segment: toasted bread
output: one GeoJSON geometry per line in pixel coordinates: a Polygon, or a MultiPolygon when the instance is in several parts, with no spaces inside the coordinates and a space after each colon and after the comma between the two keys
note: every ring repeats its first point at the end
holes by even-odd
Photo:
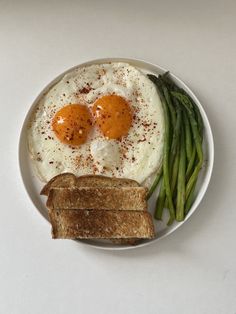
{"type": "Polygon", "coordinates": [[[40,195],[44,195],[48,196],[49,194],[50,189],[56,187],[66,187],[64,188],[72,187],[76,186],[77,177],[74,174],[70,173],[63,173],[53,177],[48,183],[46,183],[40,193],[40,195]]]}
{"type": "Polygon", "coordinates": [[[140,186],[138,182],[135,181],[130,179],[118,178],[114,178],[98,175],[88,175],[77,177],[74,174],[70,173],[62,173],[52,178],[43,188],[39,194],[48,196],[51,188],[72,187],[136,187],[140,186]]]}
{"type": "Polygon", "coordinates": [[[135,210],[140,211],[147,210],[147,203],[146,199],[147,193],[147,189],[143,187],[123,187],[119,188],[115,187],[84,187],[76,188],[78,187],[72,188],[51,188],[49,194],[47,202],[47,207],[57,209],[92,209],[117,210],[135,210]]]}
{"type": "Polygon", "coordinates": [[[150,213],[143,211],[118,211],[114,210],[110,211],[102,210],[93,210],[59,209],[61,210],[54,209],[49,211],[49,215],[52,226],[52,238],[71,239],[113,239],[150,238],[154,238],[154,229],[152,219],[150,213]]]}

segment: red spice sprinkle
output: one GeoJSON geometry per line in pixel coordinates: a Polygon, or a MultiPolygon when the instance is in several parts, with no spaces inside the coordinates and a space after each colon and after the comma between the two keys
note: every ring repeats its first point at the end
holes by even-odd
{"type": "Polygon", "coordinates": [[[141,139],[137,141],[138,143],[146,141],[146,138],[142,139],[141,141],[141,139]]]}
{"type": "Polygon", "coordinates": [[[78,91],[82,94],[88,94],[91,90],[92,89],[90,85],[87,83],[87,86],[82,88],[82,89],[78,91]]]}
{"type": "Polygon", "coordinates": [[[150,123],[144,122],[142,124],[144,127],[148,127],[152,124],[150,123]]]}

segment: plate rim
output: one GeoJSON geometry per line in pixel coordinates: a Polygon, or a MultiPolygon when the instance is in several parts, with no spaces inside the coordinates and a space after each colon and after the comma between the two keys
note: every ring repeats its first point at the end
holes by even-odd
{"type": "MultiPolygon", "coordinates": [[[[207,144],[209,152],[207,163],[207,172],[204,179],[197,196],[189,212],[184,221],[178,223],[164,234],[162,236],[151,239],[137,245],[128,245],[124,246],[113,244],[115,245],[106,246],[99,244],[90,243],[85,240],[74,240],[77,242],[97,249],[115,251],[127,250],[140,248],[156,242],[164,238],[172,233],[182,226],[194,213],[202,201],[205,195],[211,179],[214,163],[214,140],[209,120],[205,111],[201,103],[195,94],[182,79],[168,70],[171,76],[182,85],[183,88],[187,91],[197,104],[203,117],[205,133],[206,133],[208,140],[207,144]]],[[[36,97],[31,104],[23,121],[20,131],[20,135],[18,145],[18,164],[22,181],[27,194],[33,204],[40,215],[50,224],[48,218],[36,205],[32,198],[25,182],[21,157],[22,144],[24,139],[24,131],[30,115],[36,104],[43,95],[67,73],[79,67],[88,66],[93,64],[113,62],[139,63],[148,67],[154,68],[159,72],[166,72],[167,70],[163,67],[157,64],[145,61],[145,60],[133,58],[116,57],[102,58],[89,60],[72,67],[59,74],[46,85],[36,97]]]]}

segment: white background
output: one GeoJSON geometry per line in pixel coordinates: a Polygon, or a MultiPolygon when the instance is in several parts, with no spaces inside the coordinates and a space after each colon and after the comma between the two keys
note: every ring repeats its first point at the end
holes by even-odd
{"type": "Polygon", "coordinates": [[[154,313],[163,314],[236,314],[236,152],[235,148],[236,114],[236,1],[190,0],[171,1],[102,1],[6,1],[0,0],[0,143],[1,179],[0,228],[0,313],[20,314],[35,313],[128,314],[154,313]],[[181,228],[166,238],[148,247],[124,252],[107,252],[85,247],[72,241],[55,241],[50,238],[50,228],[34,208],[25,192],[19,172],[17,151],[21,125],[32,102],[41,89],[53,78],[68,68],[88,60],[103,57],[125,57],[138,58],[164,66],[184,80],[196,94],[202,103],[211,123],[215,142],[215,164],[212,179],[205,198],[191,219],[181,228]]]}

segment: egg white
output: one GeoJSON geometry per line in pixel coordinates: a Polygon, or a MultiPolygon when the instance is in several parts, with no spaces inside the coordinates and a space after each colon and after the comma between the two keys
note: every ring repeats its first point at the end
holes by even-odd
{"type": "Polygon", "coordinates": [[[154,85],[140,70],[126,63],[107,63],[74,69],[68,73],[44,95],[38,103],[31,117],[28,130],[28,145],[37,175],[42,181],[46,182],[54,176],[63,172],[71,172],[76,175],[97,174],[134,179],[140,183],[144,182],[161,166],[163,150],[164,123],[162,107],[158,94],[154,85]],[[77,147],[71,147],[60,142],[51,129],[51,121],[56,112],[66,105],[79,103],[91,107],[98,98],[112,93],[125,98],[129,103],[134,114],[134,120],[127,136],[120,141],[106,139],[95,126],[89,135],[87,142],[77,147]]]}

